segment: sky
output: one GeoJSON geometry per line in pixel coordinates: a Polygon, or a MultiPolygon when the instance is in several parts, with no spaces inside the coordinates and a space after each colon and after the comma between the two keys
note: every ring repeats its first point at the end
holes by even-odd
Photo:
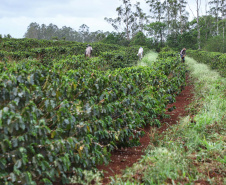
{"type": "MultiPolygon", "coordinates": [[[[104,31],[114,31],[113,27],[103,19],[106,17],[109,18],[116,18],[117,16],[116,8],[120,6],[123,3],[119,0],[1,0],[0,7],[0,34],[3,36],[9,34],[14,38],[23,38],[24,34],[25,34],[30,23],[35,22],[39,24],[39,25],[43,24],[48,25],[51,23],[58,26],[58,28],[62,28],[64,26],[70,27],[73,29],[78,31],[79,27],[83,24],[86,24],[91,32],[99,30],[104,31]]],[[[190,20],[194,17],[190,10],[193,10],[195,14],[195,0],[188,0],[190,8],[187,9],[190,15],[190,20]]],[[[134,3],[137,1],[139,1],[144,12],[148,13],[149,8],[145,1],[146,0],[130,0],[134,3]]],[[[200,0],[204,2],[203,3],[202,7],[205,7],[205,0],[200,0]]],[[[205,11],[204,10],[200,12],[201,16],[205,11]]]]}

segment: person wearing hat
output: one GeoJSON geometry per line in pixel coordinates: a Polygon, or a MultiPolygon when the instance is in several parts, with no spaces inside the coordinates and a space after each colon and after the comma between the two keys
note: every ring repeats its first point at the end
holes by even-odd
{"type": "Polygon", "coordinates": [[[85,53],[85,57],[89,57],[90,59],[92,52],[92,47],[88,44],[86,47],[85,53]]]}

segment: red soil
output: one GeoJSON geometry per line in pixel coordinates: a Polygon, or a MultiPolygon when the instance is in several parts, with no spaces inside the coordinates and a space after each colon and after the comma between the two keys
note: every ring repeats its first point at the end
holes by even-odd
{"type": "MultiPolygon", "coordinates": [[[[151,132],[152,134],[153,127],[147,125],[144,129],[146,134],[140,139],[140,141],[141,145],[137,147],[128,148],[121,150],[116,150],[112,152],[111,157],[111,161],[108,166],[104,165],[97,166],[98,170],[102,170],[104,171],[104,175],[103,184],[106,184],[110,182],[110,181],[109,177],[114,176],[117,174],[121,174],[123,169],[124,170],[128,167],[130,167],[139,160],[144,153],[145,148],[149,145],[151,132]]],[[[179,120],[179,118],[187,115],[187,113],[185,109],[187,105],[191,104],[193,93],[192,95],[193,86],[190,82],[188,76],[186,80],[187,81],[187,85],[184,89],[176,98],[176,102],[172,104],[168,105],[167,109],[173,106],[176,106],[176,109],[171,112],[166,111],[166,114],[170,115],[170,118],[165,119],[161,120],[162,126],[163,127],[157,128],[157,133],[161,133],[166,130],[169,126],[176,124],[179,120]]]]}

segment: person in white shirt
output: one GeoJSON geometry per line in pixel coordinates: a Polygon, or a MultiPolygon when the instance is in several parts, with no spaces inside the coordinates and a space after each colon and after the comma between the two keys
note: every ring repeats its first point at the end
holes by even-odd
{"type": "Polygon", "coordinates": [[[85,57],[89,57],[90,59],[92,52],[92,47],[89,45],[87,45],[87,47],[85,51],[85,57]]]}
{"type": "Polygon", "coordinates": [[[137,57],[138,55],[139,59],[140,61],[143,57],[143,48],[141,46],[138,51],[137,57]]]}

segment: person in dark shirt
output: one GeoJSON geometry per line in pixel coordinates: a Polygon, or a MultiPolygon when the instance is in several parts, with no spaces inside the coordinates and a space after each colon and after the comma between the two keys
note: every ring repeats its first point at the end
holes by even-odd
{"type": "Polygon", "coordinates": [[[186,50],[186,48],[183,48],[180,53],[180,55],[183,63],[184,61],[185,63],[186,50]]]}

